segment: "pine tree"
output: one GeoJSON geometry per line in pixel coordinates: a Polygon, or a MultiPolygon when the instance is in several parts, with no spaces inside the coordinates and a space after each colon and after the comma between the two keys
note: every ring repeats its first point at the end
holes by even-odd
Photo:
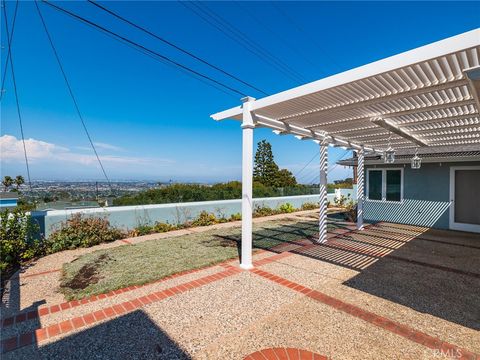
{"type": "Polygon", "coordinates": [[[253,176],[255,181],[259,182],[266,186],[275,186],[277,174],[279,170],[278,165],[275,163],[271,145],[266,140],[262,140],[262,141],[258,143],[257,150],[255,155],[253,176]]]}

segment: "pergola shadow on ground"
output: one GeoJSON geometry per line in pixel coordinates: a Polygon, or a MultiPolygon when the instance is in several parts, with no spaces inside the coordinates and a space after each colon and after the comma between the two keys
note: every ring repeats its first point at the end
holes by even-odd
{"type": "Polygon", "coordinates": [[[69,359],[110,359],[114,360],[121,359],[156,359],[175,360],[192,359],[189,355],[141,310],[137,310],[121,316],[56,341],[40,346],[35,346],[21,349],[20,351],[30,352],[18,355],[22,358],[69,359]]]}
{"type": "MultiPolygon", "coordinates": [[[[290,224],[285,224],[272,229],[258,229],[253,232],[253,248],[279,253],[287,251],[295,254],[357,271],[357,275],[344,282],[344,285],[407,307],[475,330],[480,330],[480,321],[478,317],[478,298],[480,298],[480,276],[475,259],[480,258],[480,235],[397,224],[382,223],[372,224],[361,230],[354,230],[354,224],[343,221],[339,216],[331,216],[328,223],[328,239],[326,243],[317,243],[318,223],[316,219],[290,224]]],[[[240,250],[240,236],[218,236],[223,239],[235,242],[240,250]]]]}

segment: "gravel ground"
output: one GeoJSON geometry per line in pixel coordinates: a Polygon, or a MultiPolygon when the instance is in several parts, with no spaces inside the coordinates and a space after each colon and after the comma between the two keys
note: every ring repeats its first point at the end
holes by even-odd
{"type": "Polygon", "coordinates": [[[279,311],[272,313],[270,317],[265,317],[245,329],[211,345],[195,358],[202,359],[241,359],[248,354],[261,349],[276,347],[291,347],[305,349],[336,359],[346,360],[363,359],[432,359],[431,354],[422,346],[395,335],[354,317],[348,315],[310,299],[302,297],[285,306],[279,311]],[[243,340],[237,342],[238,337],[243,340]]]}
{"type": "Polygon", "coordinates": [[[4,328],[1,334],[1,338],[5,339],[15,335],[20,334],[29,330],[33,330],[39,327],[44,327],[83,315],[117,304],[172,287],[206,276],[225,271],[224,267],[216,266],[190,274],[184,275],[180,277],[167,280],[142,287],[135,290],[124,293],[72,308],[66,310],[43,316],[39,320],[23,322],[17,325],[4,328]]]}
{"type": "Polygon", "coordinates": [[[480,298],[480,281],[476,279],[432,269],[424,276],[425,268],[420,266],[391,261],[376,264],[366,270],[359,272],[300,256],[294,255],[266,265],[262,269],[303,285],[323,292],[329,295],[404,324],[411,326],[419,330],[475,352],[480,353],[480,340],[478,310],[478,298],[480,298]]]}

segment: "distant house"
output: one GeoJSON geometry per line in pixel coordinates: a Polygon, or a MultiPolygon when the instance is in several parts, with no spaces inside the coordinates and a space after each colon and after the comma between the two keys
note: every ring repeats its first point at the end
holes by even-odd
{"type": "MultiPolygon", "coordinates": [[[[384,221],[446,229],[450,229],[475,232],[480,232],[480,145],[467,145],[460,147],[427,147],[419,148],[417,156],[420,160],[420,168],[415,169],[412,160],[415,156],[415,148],[395,151],[395,158],[393,163],[385,163],[383,156],[377,154],[365,155],[365,188],[364,219],[372,221],[384,221]]],[[[339,165],[357,166],[357,157],[338,161],[339,165]]]]}
{"type": "Polygon", "coordinates": [[[0,192],[0,210],[9,209],[15,208],[17,206],[18,202],[18,193],[14,192],[0,192]]]}

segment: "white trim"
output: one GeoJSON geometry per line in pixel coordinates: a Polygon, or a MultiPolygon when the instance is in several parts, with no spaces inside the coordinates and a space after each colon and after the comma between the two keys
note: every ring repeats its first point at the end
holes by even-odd
{"type": "MultiPolygon", "coordinates": [[[[480,166],[454,166],[450,168],[450,198],[449,221],[449,228],[453,230],[465,231],[472,232],[476,232],[480,233],[480,225],[473,224],[459,223],[455,223],[455,205],[454,207],[455,199],[455,170],[480,170],[480,166]]],[[[478,204],[473,204],[472,208],[478,209],[478,204]]]]}
{"type": "Polygon", "coordinates": [[[404,167],[385,167],[383,168],[371,168],[367,169],[366,184],[366,189],[365,200],[372,202],[377,202],[388,203],[399,204],[403,203],[404,197],[404,167]],[[401,170],[401,176],[400,201],[387,200],[386,197],[386,186],[387,188],[386,179],[386,170],[401,170]],[[382,175],[381,184],[381,188],[382,188],[381,192],[382,200],[372,199],[369,198],[369,176],[370,171],[381,171],[382,175]]]}
{"type": "MultiPolygon", "coordinates": [[[[406,66],[422,62],[427,60],[473,47],[478,46],[480,37],[480,29],[476,29],[454,36],[408,51],[389,57],[319,80],[285,91],[257,100],[252,105],[251,109],[252,111],[314,93],[365,78],[397,69],[406,66]]],[[[216,121],[241,115],[242,111],[240,107],[237,107],[211,115],[216,121]]]]}

